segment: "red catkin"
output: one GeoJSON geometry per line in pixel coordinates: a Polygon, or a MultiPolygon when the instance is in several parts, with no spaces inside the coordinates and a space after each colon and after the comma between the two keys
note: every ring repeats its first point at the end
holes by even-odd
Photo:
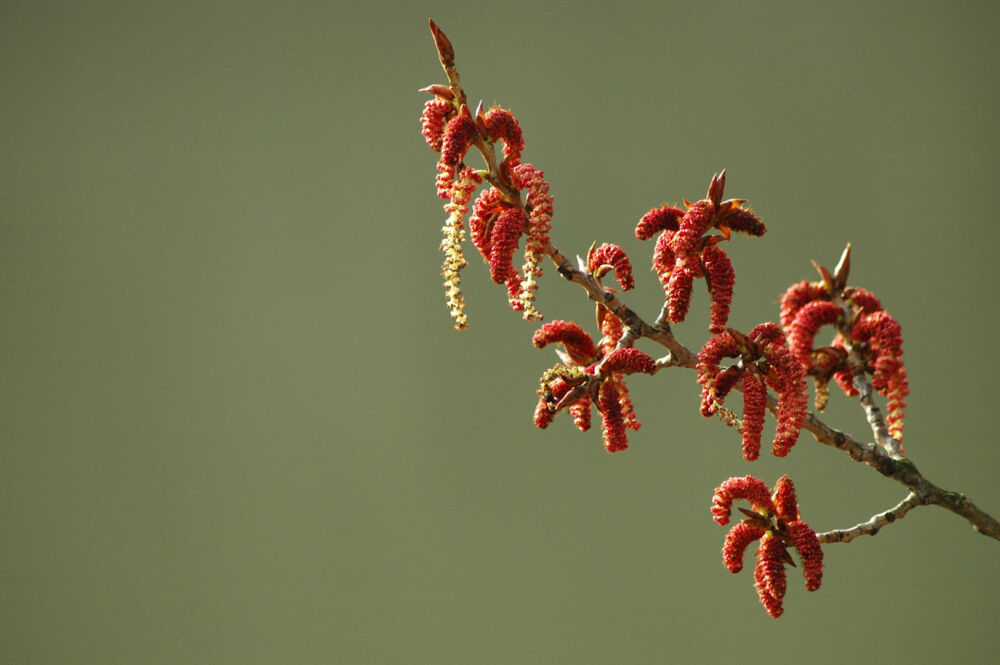
{"type": "Polygon", "coordinates": [[[521,128],[517,120],[509,110],[499,107],[493,107],[485,114],[485,124],[493,140],[503,140],[505,145],[503,151],[505,156],[515,155],[519,156],[524,147],[524,142],[521,128]]]}
{"type": "Polygon", "coordinates": [[[653,358],[640,350],[633,347],[628,347],[612,352],[601,365],[601,374],[607,374],[614,372],[621,372],[625,374],[639,373],[652,374],[656,366],[653,358]]]}
{"type": "Polygon", "coordinates": [[[705,268],[706,281],[711,295],[710,321],[709,332],[715,334],[726,330],[733,294],[735,275],[730,261],[726,252],[717,245],[710,245],[703,250],[702,257],[705,268]]]}
{"type": "Polygon", "coordinates": [[[422,134],[430,148],[436,152],[441,152],[447,116],[454,111],[453,105],[448,101],[436,96],[426,102],[421,117],[422,134]]]}
{"type": "Polygon", "coordinates": [[[589,430],[591,426],[591,408],[592,404],[590,396],[585,394],[580,400],[569,407],[569,411],[574,421],[575,426],[581,431],[585,432],[589,430]]]}
{"type": "Polygon", "coordinates": [[[858,308],[864,313],[870,313],[883,309],[881,302],[874,294],[867,290],[855,287],[848,287],[843,294],[843,298],[854,306],[858,308]]]}
{"type": "Polygon", "coordinates": [[[616,452],[628,448],[624,418],[619,398],[619,394],[615,382],[606,380],[601,383],[599,395],[600,408],[602,415],[602,431],[605,448],[610,452],[616,452]]]}
{"type": "Polygon", "coordinates": [[[673,235],[673,231],[667,230],[660,234],[655,245],[652,260],[653,269],[656,273],[658,278],[665,290],[667,289],[671,273],[675,264],[675,255],[673,251],[670,247],[670,242],[673,235]]]}
{"type": "Polygon", "coordinates": [[[808,591],[815,591],[821,586],[823,571],[823,553],[821,545],[814,530],[804,522],[796,520],[788,523],[787,528],[795,547],[798,552],[803,565],[803,575],[808,591]]]}
{"type": "Polygon", "coordinates": [[[783,613],[783,599],[786,589],[786,575],[784,567],[785,550],[779,538],[767,533],[762,539],[757,554],[757,560],[754,577],[756,589],[761,602],[771,617],[777,618],[783,613]]]}
{"type": "Polygon", "coordinates": [[[534,333],[532,340],[533,345],[540,349],[552,343],[562,343],[571,359],[581,366],[593,362],[597,355],[597,350],[590,335],[574,322],[570,321],[555,320],[547,323],[534,333]]]}
{"type": "Polygon", "coordinates": [[[459,113],[449,120],[445,128],[441,150],[441,162],[450,166],[455,166],[461,161],[475,137],[478,130],[472,117],[463,113],[459,113]]]}
{"type": "Polygon", "coordinates": [[[821,283],[804,281],[792,285],[786,291],[781,300],[780,307],[780,323],[786,334],[789,332],[796,315],[803,306],[808,303],[826,296],[826,292],[821,283]]]}
{"type": "Polygon", "coordinates": [[[761,436],[765,417],[766,405],[766,387],[753,372],[744,372],[743,377],[743,392],[744,402],[743,419],[740,429],[742,440],[742,453],[745,460],[754,461],[758,459],[761,445],[761,436]]]}
{"type": "Polygon", "coordinates": [[[765,530],[747,521],[741,521],[732,527],[726,537],[722,553],[724,565],[733,573],[738,573],[742,570],[744,563],[744,553],[750,543],[761,538],[764,534],[765,530]]]}
{"type": "Polygon", "coordinates": [[[727,332],[722,332],[707,340],[698,353],[697,378],[697,383],[702,386],[702,410],[704,414],[707,408],[713,414],[715,409],[710,406],[716,398],[712,391],[712,385],[720,370],[721,359],[725,357],[738,357],[740,353],[739,347],[731,335],[727,332]]]}
{"type": "Polygon", "coordinates": [[[697,242],[709,227],[716,207],[708,200],[703,200],[692,204],[689,210],[684,215],[680,223],[679,229],[673,238],[672,248],[678,259],[687,263],[689,257],[695,253],[697,242]]]}
{"type": "Polygon", "coordinates": [[[610,266],[615,272],[615,276],[618,283],[625,292],[632,289],[635,285],[630,262],[626,254],[618,245],[606,243],[595,248],[588,256],[588,269],[592,272],[596,272],[603,266],[610,266]]]}
{"type": "Polygon", "coordinates": [[[723,482],[714,492],[712,510],[713,518],[719,525],[725,525],[729,523],[732,504],[736,499],[746,499],[754,509],[764,515],[772,515],[775,510],[770,491],[762,481],[750,475],[740,477],[732,477],[723,482]]]}
{"type": "Polygon", "coordinates": [[[799,517],[799,511],[796,494],[793,481],[787,476],[783,476],[776,482],[773,498],[777,513],[782,518],[786,520],[797,520],[799,517]]]}
{"type": "Polygon", "coordinates": [[[685,319],[690,303],[694,275],[686,268],[680,265],[681,261],[678,259],[667,283],[667,300],[669,311],[669,320],[673,323],[680,323],[685,319]]]}
{"type": "Polygon", "coordinates": [[[470,236],[474,245],[486,261],[488,261],[490,231],[497,215],[503,210],[503,193],[496,188],[490,187],[480,193],[473,205],[473,213],[469,218],[470,236]]]}
{"type": "Polygon", "coordinates": [[[901,357],[903,353],[901,328],[894,318],[885,311],[880,310],[862,316],[856,323],[851,331],[851,337],[854,342],[867,342],[873,366],[872,386],[888,399],[886,422],[890,435],[897,439],[902,440],[905,398],[909,393],[908,379],[901,357]]]}
{"type": "Polygon", "coordinates": [[[815,300],[802,306],[798,311],[788,333],[788,339],[791,350],[802,366],[807,370],[812,367],[812,357],[813,341],[820,327],[831,324],[836,324],[841,315],[841,310],[836,304],[830,301],[815,300]]]}
{"type": "Polygon", "coordinates": [[[505,208],[497,217],[490,233],[490,243],[489,260],[491,279],[496,283],[501,284],[506,283],[512,272],[516,273],[512,260],[515,251],[525,222],[523,210],[517,207],[505,208]]]}
{"type": "Polygon", "coordinates": [[[635,229],[636,238],[640,240],[647,240],[657,233],[667,230],[672,231],[678,231],[679,223],[684,214],[681,209],[666,205],[661,207],[649,210],[639,221],[635,229]]]}
{"type": "Polygon", "coordinates": [[[751,236],[758,237],[763,236],[766,231],[766,227],[757,215],[749,208],[736,207],[721,220],[720,224],[729,227],[731,230],[747,234],[751,236]]]}
{"type": "Polygon", "coordinates": [[[708,417],[716,413],[721,404],[743,376],[744,370],[736,365],[718,373],[707,391],[703,391],[700,410],[703,416],[708,417]]]}
{"type": "Polygon", "coordinates": [[[777,379],[774,386],[778,394],[778,420],[775,439],[772,445],[772,454],[779,457],[785,457],[797,440],[806,418],[808,405],[808,394],[804,370],[783,344],[771,343],[765,347],[765,359],[775,371],[777,379]]]}

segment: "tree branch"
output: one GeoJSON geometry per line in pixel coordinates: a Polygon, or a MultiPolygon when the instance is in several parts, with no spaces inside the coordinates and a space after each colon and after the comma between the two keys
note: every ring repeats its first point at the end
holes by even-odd
{"type": "Polygon", "coordinates": [[[848,542],[862,535],[876,535],[883,526],[894,522],[904,517],[908,511],[922,503],[916,493],[911,491],[902,501],[892,508],[884,512],[875,515],[867,521],[846,529],[826,532],[817,534],[817,538],[821,543],[848,542]]]}
{"type": "MultiPolygon", "coordinates": [[[[843,451],[856,461],[865,463],[883,475],[904,485],[911,491],[902,503],[862,524],[846,530],[863,529],[856,534],[828,542],[845,542],[865,533],[875,534],[881,526],[891,522],[918,505],[937,505],[966,519],[976,531],[1000,541],[1000,522],[977,506],[963,494],[940,488],[922,475],[913,462],[898,454],[898,443],[887,432],[879,410],[872,401],[870,384],[865,380],[868,390],[868,404],[865,408],[873,427],[882,432],[888,440],[882,447],[862,441],[825,423],[812,412],[808,413],[803,429],[810,432],[817,441],[843,451]]],[[[550,243],[546,247],[546,251],[563,277],[585,289],[590,300],[602,304],[623,322],[632,338],[645,337],[657,342],[670,351],[670,357],[658,363],[658,370],[673,365],[693,369],[697,368],[697,355],[675,338],[666,320],[664,307],[654,325],[650,325],[623,303],[595,277],[574,267],[564,254],[550,243]]],[[[768,393],[767,405],[773,416],[777,416],[777,399],[768,393]]]]}
{"type": "MultiPolygon", "coordinates": [[[[869,520],[848,529],[820,534],[820,542],[847,542],[861,535],[874,535],[883,526],[903,517],[908,511],[919,505],[937,505],[965,518],[980,533],[1000,541],[1000,522],[977,506],[963,494],[942,489],[925,478],[908,458],[902,457],[899,443],[889,434],[884,420],[872,397],[872,385],[867,381],[857,350],[848,347],[855,365],[861,368],[854,372],[855,384],[878,445],[861,441],[824,423],[812,413],[808,413],[803,428],[820,442],[843,451],[856,461],[864,462],[883,475],[906,486],[910,490],[904,500],[889,510],[874,516],[869,520]]],[[[628,345],[641,336],[648,338],[667,348],[670,355],[657,361],[656,371],[673,365],[697,369],[698,356],[675,338],[668,321],[668,306],[664,304],[655,322],[650,325],[601,284],[600,279],[582,267],[576,268],[563,253],[547,241],[545,251],[564,278],[581,286],[591,300],[602,305],[626,326],[618,346],[628,345]]],[[[448,78],[450,94],[460,109],[467,109],[465,92],[462,88],[451,43],[434,22],[429,21],[441,64],[448,78]]],[[[525,208],[518,191],[503,179],[492,143],[478,133],[473,142],[487,164],[485,179],[503,193],[508,203],[525,208]]],[[[849,264],[849,246],[837,269],[837,279],[845,278],[849,264]]],[[[777,417],[777,399],[767,394],[767,408],[777,417]]],[[[848,321],[849,312],[842,300],[838,299],[848,321]]]]}

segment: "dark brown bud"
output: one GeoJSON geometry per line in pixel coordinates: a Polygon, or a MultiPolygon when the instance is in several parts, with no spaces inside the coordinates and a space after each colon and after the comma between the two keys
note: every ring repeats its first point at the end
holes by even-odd
{"type": "Polygon", "coordinates": [[[454,68],[454,50],[450,41],[444,33],[432,19],[428,19],[429,25],[437,50],[439,59],[443,67],[447,70],[454,68]]]}

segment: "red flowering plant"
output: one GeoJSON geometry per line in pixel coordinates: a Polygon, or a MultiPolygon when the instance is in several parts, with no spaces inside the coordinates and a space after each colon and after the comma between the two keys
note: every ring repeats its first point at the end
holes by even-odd
{"type": "MultiPolygon", "coordinates": [[[[768,322],[757,326],[747,336],[733,329],[719,333],[707,341],[699,353],[698,382],[702,387],[701,413],[707,417],[721,410],[723,401],[729,392],[740,383],[744,397],[743,419],[740,425],[743,456],[747,461],[758,460],[767,402],[767,386],[773,388],[778,394],[777,432],[772,445],[772,455],[784,457],[795,443],[806,417],[807,397],[803,369],[788,350],[783,333],[776,324],[768,322]],[[719,368],[723,357],[736,358],[737,362],[724,369],[719,368]]],[[[738,420],[728,413],[727,421],[731,424],[738,420]]]]}
{"type": "Polygon", "coordinates": [[[910,388],[902,360],[902,329],[873,293],[847,284],[850,261],[850,244],[833,272],[815,264],[822,280],[793,283],[781,300],[780,324],[764,322],[745,334],[728,325],[736,277],[724,245],[734,233],[763,237],[766,226],[742,199],[723,199],[726,171],[713,175],[705,198],[681,207],[666,205],[649,210],[634,227],[638,240],[656,239],[651,263],[665,294],[654,322],[647,322],[618,297],[635,286],[631,260],[618,244],[595,244],[575,264],[553,245],[549,236],[554,201],[542,171],[522,160],[526,142],[516,116],[503,107],[470,109],[455,62],[454,46],[432,20],[430,29],[448,82],[421,89],[430,95],[421,118],[422,134],[437,157],[436,192],[444,201],[443,276],[447,306],[458,330],[469,326],[459,275],[467,263],[462,245],[467,236],[488,266],[491,280],[506,287],[508,303],[527,320],[543,319],[534,302],[546,255],[562,277],[582,287],[596,306],[597,341],[574,321],[553,320],[536,329],[531,341],[537,349],[556,344],[559,362],[541,374],[534,423],[546,429],[560,411],[569,411],[578,430],[589,431],[594,407],[601,416],[604,447],[611,453],[628,448],[627,431],[640,428],[624,377],[635,374],[653,375],[669,368],[695,369],[702,414],[738,426],[743,460],[758,460],[767,412],[777,420],[771,453],[785,458],[804,431],[906,487],[907,493],[898,504],[853,526],[817,533],[801,519],[792,481],[782,476],[772,492],[754,476],[732,477],[715,490],[712,512],[718,524],[728,524],[733,501],[743,498],[752,506],[726,536],[722,562],[734,573],[742,570],[744,550],[759,539],[754,578],[760,600],[771,617],[782,614],[786,565],[795,565],[789,551],[796,550],[809,591],[820,588],[824,544],[850,541],[862,535],[874,535],[919,505],[938,505],[966,519],[978,531],[1000,541],[1000,522],[959,493],[942,489],[926,478],[902,451],[903,408],[910,388]],[[814,407],[822,412],[829,398],[828,382],[835,381],[849,398],[857,398],[871,427],[874,444],[834,428],[809,412],[807,376],[815,386],[814,407]],[[672,326],[686,321],[695,281],[704,279],[710,301],[708,331],[711,335],[696,354],[676,338],[672,326]],[[642,339],[663,346],[667,354],[658,359],[635,347],[642,339]],[[818,331],[828,324],[837,330],[830,344],[817,346],[818,331]],[[725,406],[733,391],[743,393],[741,416],[725,406]],[[604,278],[613,272],[618,290],[605,285],[604,278]],[[477,168],[468,162],[475,151],[484,163],[477,168]],[[876,402],[876,394],[886,400],[886,417],[876,402]],[[523,261],[514,260],[523,237],[523,261]]]}
{"type": "Polygon", "coordinates": [[[817,534],[808,524],[801,520],[793,482],[785,475],[777,481],[773,495],[762,481],[750,475],[728,478],[715,490],[712,509],[713,518],[719,525],[729,525],[733,501],[740,499],[748,500],[753,510],[739,509],[746,518],[732,527],[726,537],[722,552],[724,565],[733,573],[739,573],[743,567],[744,552],[751,542],[760,540],[754,574],[755,588],[763,606],[772,617],[777,618],[782,614],[786,584],[785,565],[796,565],[788,552],[788,547],[796,549],[802,564],[807,591],[815,591],[820,587],[823,573],[823,553],[817,534]]]}
{"type": "MultiPolygon", "coordinates": [[[[605,448],[611,453],[628,448],[626,430],[640,428],[628,390],[623,380],[624,375],[635,373],[654,374],[657,368],[652,357],[633,347],[624,345],[619,348],[618,343],[623,334],[623,322],[599,303],[596,307],[597,324],[603,336],[598,344],[575,322],[553,321],[542,326],[534,335],[532,341],[537,349],[552,343],[561,343],[564,349],[556,352],[562,362],[542,374],[538,391],[539,399],[534,418],[536,426],[545,429],[559,411],[567,407],[581,432],[590,429],[591,405],[596,406],[602,415],[602,429],[605,448]]],[[[607,243],[597,247],[593,244],[587,257],[587,271],[598,279],[612,270],[623,291],[634,287],[631,265],[621,247],[607,243]]]]}
{"type": "Polygon", "coordinates": [[[473,213],[468,221],[472,242],[489,266],[492,281],[507,286],[510,305],[527,319],[539,319],[542,315],[533,307],[538,278],[542,275],[541,260],[545,253],[552,210],[552,198],[543,172],[520,160],[524,142],[518,120],[507,110],[497,106],[484,113],[481,102],[474,115],[470,112],[455,64],[453,48],[444,33],[431,21],[431,28],[442,64],[452,85],[432,85],[421,90],[434,95],[425,105],[421,120],[423,136],[431,149],[438,153],[436,188],[438,196],[446,201],[445,210],[448,214],[443,230],[442,248],[445,254],[443,270],[448,307],[458,329],[469,326],[460,284],[460,272],[467,264],[461,244],[465,237],[464,220],[472,195],[485,180],[491,185],[481,192],[473,205],[473,213]],[[466,153],[476,147],[486,161],[487,169],[474,170],[465,164],[466,153]],[[523,268],[519,273],[514,264],[514,255],[522,235],[526,237],[523,268]],[[503,160],[497,163],[495,146],[498,141],[503,141],[503,160]],[[521,200],[521,192],[526,192],[526,201],[521,200]]]}
{"type": "Polygon", "coordinates": [[[704,278],[711,297],[710,332],[719,333],[725,330],[732,298],[735,276],[728,256],[718,243],[723,240],[729,240],[732,230],[759,237],[765,234],[766,227],[750,209],[741,207],[747,201],[740,199],[721,200],[725,184],[725,170],[712,177],[706,198],[693,204],[686,202],[686,212],[671,206],[650,209],[639,221],[635,230],[636,237],[641,240],[649,239],[659,232],[653,255],[653,266],[665,290],[668,319],[671,323],[679,323],[685,319],[690,302],[694,278],[704,278]],[[704,235],[713,229],[718,230],[719,234],[704,235]]]}
{"type": "Polygon", "coordinates": [[[833,273],[822,266],[815,265],[822,279],[818,282],[803,281],[788,288],[781,301],[781,322],[789,340],[792,351],[804,369],[813,377],[816,388],[815,407],[820,411],[824,410],[828,399],[828,382],[832,377],[848,396],[861,396],[870,419],[876,423],[878,442],[891,452],[902,452],[901,446],[905,400],[909,392],[907,374],[902,361],[902,341],[901,328],[894,318],[883,309],[880,301],[872,292],[846,284],[850,267],[850,244],[833,273]],[[815,348],[815,339],[819,329],[826,325],[836,326],[837,333],[830,345],[815,348]],[[879,409],[871,400],[871,389],[886,397],[888,413],[883,425],[879,409]],[[870,386],[867,378],[871,374],[870,386]]]}

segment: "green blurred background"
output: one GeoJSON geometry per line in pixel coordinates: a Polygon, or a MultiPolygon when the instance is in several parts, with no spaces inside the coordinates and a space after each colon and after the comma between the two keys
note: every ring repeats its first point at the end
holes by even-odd
{"type": "MultiPolygon", "coordinates": [[[[728,195],[748,198],[770,229],[763,239],[736,237],[728,247],[738,275],[732,325],[744,329],[777,316],[776,299],[791,282],[816,276],[808,260],[834,265],[846,241],[854,244],[853,284],[875,290],[903,326],[911,385],[905,446],[927,477],[1000,515],[994,376],[997,208],[1000,11],[996,3],[503,2],[340,2],[329,3],[4,3],[0,10],[0,359],[0,663],[693,663],[746,662],[996,663],[1000,546],[940,508],[921,508],[876,537],[827,546],[823,589],[808,595],[794,570],[781,620],[769,619],[757,601],[750,572],[728,574],[718,557],[725,531],[709,519],[710,492],[725,477],[753,472],[769,483],[788,472],[798,484],[803,516],[818,530],[848,527],[898,502],[906,490],[805,436],[786,460],[741,461],[736,432],[698,415],[694,373],[676,370],[630,381],[642,427],[625,453],[607,455],[596,432],[581,434],[563,417],[545,432],[531,426],[537,377],[555,358],[530,346],[532,327],[513,314],[477,260],[464,274],[472,329],[453,332],[439,285],[441,213],[433,188],[435,158],[419,135],[420,87],[443,80],[425,21],[432,15],[453,40],[469,95],[512,108],[526,132],[525,158],[546,171],[555,199],[553,242],[572,257],[596,241],[618,241],[633,257],[640,286],[626,301],[650,321],[660,306],[660,288],[646,268],[652,245],[634,240],[633,223],[651,206],[701,197],[714,171],[728,168],[728,195]]],[[[583,292],[548,269],[538,300],[547,317],[593,321],[583,292]]],[[[865,437],[861,410],[834,394],[829,421],[865,437]]],[[[676,333],[690,347],[704,341],[704,297],[698,294],[692,316],[676,333]]]]}

